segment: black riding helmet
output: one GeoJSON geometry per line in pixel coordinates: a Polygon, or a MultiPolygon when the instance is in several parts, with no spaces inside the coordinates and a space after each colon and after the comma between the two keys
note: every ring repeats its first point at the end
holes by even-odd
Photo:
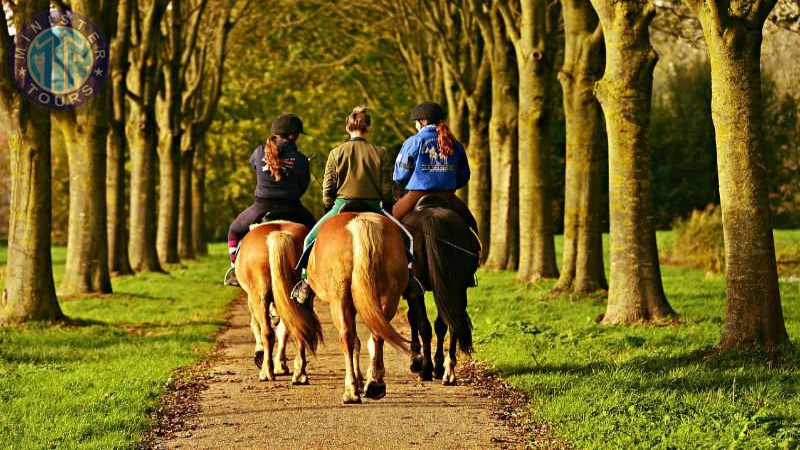
{"type": "Polygon", "coordinates": [[[427,120],[431,123],[439,123],[446,117],[443,109],[439,104],[432,102],[424,102],[419,104],[411,111],[411,120],[427,120]]]}
{"type": "Polygon", "coordinates": [[[271,134],[280,136],[306,134],[303,129],[303,123],[299,117],[293,114],[286,114],[278,117],[274,120],[271,126],[271,134]]]}

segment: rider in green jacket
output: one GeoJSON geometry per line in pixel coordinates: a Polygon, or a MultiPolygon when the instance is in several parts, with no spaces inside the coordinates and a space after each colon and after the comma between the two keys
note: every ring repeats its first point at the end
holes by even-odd
{"type": "MultiPolygon", "coordinates": [[[[367,137],[371,124],[371,118],[364,107],[358,107],[347,117],[346,130],[351,137],[346,142],[331,151],[327,160],[323,184],[323,204],[327,212],[311,230],[305,240],[303,253],[296,268],[301,271],[301,280],[293,289],[291,295],[296,301],[304,302],[312,295],[310,287],[306,281],[307,275],[305,269],[320,226],[330,218],[338,214],[346,204],[354,200],[367,206],[371,211],[382,214],[397,224],[408,235],[407,250],[411,255],[411,236],[400,223],[385,210],[390,210],[393,202],[393,159],[386,149],[369,143],[367,137]]],[[[418,282],[410,283],[411,289],[420,289],[418,282]]]]}

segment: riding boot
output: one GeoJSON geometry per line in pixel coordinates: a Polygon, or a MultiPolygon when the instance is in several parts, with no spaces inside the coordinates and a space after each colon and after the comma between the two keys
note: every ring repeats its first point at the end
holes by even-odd
{"type": "Polygon", "coordinates": [[[241,287],[236,277],[235,268],[235,264],[231,262],[231,265],[225,275],[224,282],[223,284],[226,286],[237,287],[241,287]]]}
{"type": "Polygon", "coordinates": [[[290,294],[290,297],[300,304],[304,304],[308,301],[313,300],[315,294],[306,280],[304,279],[295,284],[290,294]]]}
{"type": "Polygon", "coordinates": [[[409,268],[409,277],[408,284],[402,296],[407,300],[413,297],[417,297],[423,295],[425,290],[422,284],[413,274],[412,270],[409,268]]]}

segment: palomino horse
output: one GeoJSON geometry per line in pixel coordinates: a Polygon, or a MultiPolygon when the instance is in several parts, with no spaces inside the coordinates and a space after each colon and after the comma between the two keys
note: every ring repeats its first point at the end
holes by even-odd
{"type": "Polygon", "coordinates": [[[289,290],[297,280],[294,268],[301,251],[303,241],[308,232],[305,226],[295,223],[283,221],[273,221],[253,227],[241,242],[236,264],[236,274],[241,286],[248,294],[248,304],[251,315],[251,328],[255,338],[255,362],[260,369],[259,380],[275,380],[275,366],[279,367],[281,374],[288,374],[285,346],[288,334],[294,338],[297,349],[292,380],[293,384],[308,384],[308,377],[306,371],[306,349],[314,353],[322,337],[321,325],[311,303],[300,305],[289,297],[289,290]],[[273,352],[275,338],[270,313],[281,320],[276,326],[278,337],[278,352],[273,352]],[[264,353],[266,347],[266,359],[264,353]]]}
{"type": "Polygon", "coordinates": [[[433,292],[437,311],[437,317],[434,324],[437,337],[437,347],[434,360],[435,366],[431,360],[431,326],[425,309],[424,294],[408,299],[408,318],[412,333],[412,350],[411,371],[418,374],[421,380],[430,381],[433,377],[442,378],[443,385],[454,385],[456,380],[455,372],[457,347],[468,356],[472,351],[472,324],[467,312],[467,288],[472,285],[474,274],[479,265],[480,244],[463,219],[455,212],[446,208],[447,200],[440,197],[428,196],[421,199],[414,211],[405,216],[402,222],[412,233],[415,249],[414,275],[422,282],[426,289],[433,292]],[[444,339],[448,329],[450,333],[449,351],[446,360],[444,354],[444,339]],[[421,333],[422,345],[418,342],[421,333]]]}
{"type": "Polygon", "coordinates": [[[318,237],[309,261],[309,283],[319,298],[329,303],[333,321],[339,331],[339,340],[344,350],[346,373],[343,403],[361,403],[360,391],[363,386],[365,396],[376,400],[386,396],[386,387],[384,381],[383,346],[385,340],[408,354],[407,343],[389,323],[396,313],[400,297],[408,281],[407,261],[405,256],[403,232],[387,218],[375,213],[358,214],[345,212],[331,218],[320,227],[318,237]],[[360,315],[372,334],[368,344],[371,362],[367,372],[367,380],[364,387],[359,362],[360,342],[356,332],[355,314],[360,315]]]}

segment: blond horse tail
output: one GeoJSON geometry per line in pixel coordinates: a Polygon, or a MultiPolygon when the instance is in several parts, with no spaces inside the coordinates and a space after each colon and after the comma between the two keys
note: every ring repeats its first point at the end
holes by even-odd
{"type": "Polygon", "coordinates": [[[320,322],[317,316],[309,305],[301,305],[289,297],[289,293],[294,276],[294,267],[298,258],[294,240],[292,234],[284,231],[273,231],[267,235],[267,249],[269,257],[270,272],[273,296],[279,317],[283,321],[292,337],[299,343],[314,353],[322,339],[322,331],[320,322]]]}
{"type": "Polygon", "coordinates": [[[381,288],[379,281],[382,277],[383,253],[383,235],[382,231],[384,224],[378,215],[359,215],[347,224],[346,229],[351,233],[353,242],[353,269],[351,289],[353,301],[356,311],[360,315],[370,331],[392,345],[406,353],[410,353],[408,346],[409,341],[405,339],[393,328],[384,315],[381,304],[381,288]]]}

